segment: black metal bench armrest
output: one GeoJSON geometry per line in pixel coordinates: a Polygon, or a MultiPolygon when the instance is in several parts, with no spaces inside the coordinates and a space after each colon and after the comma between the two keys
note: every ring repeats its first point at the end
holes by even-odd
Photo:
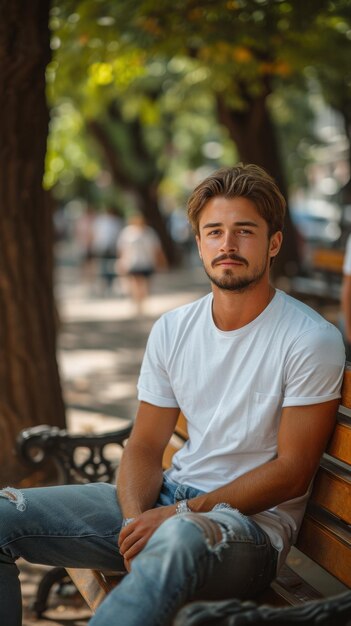
{"type": "Polygon", "coordinates": [[[299,606],[289,607],[273,607],[265,605],[259,606],[250,601],[244,602],[237,600],[228,600],[215,602],[207,601],[191,603],[183,608],[177,615],[173,626],[205,626],[209,625],[228,626],[261,626],[272,624],[279,626],[287,626],[295,624],[302,626],[348,626],[351,622],[351,590],[338,595],[320,600],[307,602],[299,606]]]}
{"type": "Polygon", "coordinates": [[[17,449],[21,458],[32,466],[39,466],[49,459],[53,460],[59,473],[58,480],[61,484],[78,484],[94,482],[112,482],[119,463],[120,455],[133,427],[131,423],[126,427],[110,432],[99,434],[70,434],[66,430],[46,425],[37,426],[22,430],[17,437],[17,449]],[[113,455],[106,456],[106,446],[118,446],[113,455]]]}

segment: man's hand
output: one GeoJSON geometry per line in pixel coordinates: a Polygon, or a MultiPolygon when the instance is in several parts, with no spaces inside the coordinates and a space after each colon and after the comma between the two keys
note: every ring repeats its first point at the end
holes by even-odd
{"type": "Polygon", "coordinates": [[[118,543],[121,555],[123,556],[126,569],[130,572],[130,562],[145,546],[147,542],[158,527],[168,518],[175,514],[175,504],[170,506],[158,507],[144,512],[138,516],[124,528],[120,532],[118,543]]]}

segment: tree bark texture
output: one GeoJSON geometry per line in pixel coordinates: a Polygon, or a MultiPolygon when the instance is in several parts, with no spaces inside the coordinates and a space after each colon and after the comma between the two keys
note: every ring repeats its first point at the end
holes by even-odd
{"type": "MultiPolygon", "coordinates": [[[[345,105],[338,108],[339,112],[343,118],[344,124],[345,133],[348,140],[348,155],[349,171],[351,174],[351,99],[345,96],[345,105]]],[[[347,205],[351,205],[351,176],[346,184],[342,188],[339,192],[338,197],[342,207],[344,207],[347,205]]]]}
{"type": "Polygon", "coordinates": [[[20,484],[28,479],[30,473],[17,457],[15,449],[16,436],[22,428],[43,423],[61,426],[65,423],[64,409],[56,357],[55,308],[53,294],[53,253],[52,210],[47,194],[43,191],[42,184],[48,127],[48,112],[45,95],[45,68],[50,59],[49,32],[48,23],[50,0],[0,0],[0,263],[0,398],[1,484],[20,484]]]}
{"type": "MultiPolygon", "coordinates": [[[[254,98],[247,95],[244,90],[242,95],[245,101],[246,107],[241,111],[229,107],[222,96],[218,96],[217,103],[218,119],[227,129],[237,148],[241,160],[245,163],[253,163],[262,167],[273,176],[285,198],[288,199],[287,186],[274,128],[267,105],[267,97],[270,92],[269,85],[263,87],[262,93],[254,98]]],[[[277,276],[291,275],[297,271],[299,266],[299,259],[296,230],[292,223],[289,211],[287,209],[284,232],[284,242],[281,250],[273,266],[273,274],[277,276]]]]}

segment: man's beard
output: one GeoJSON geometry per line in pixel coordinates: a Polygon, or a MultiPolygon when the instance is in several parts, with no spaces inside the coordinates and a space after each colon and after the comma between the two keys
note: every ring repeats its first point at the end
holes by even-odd
{"type": "MultiPolygon", "coordinates": [[[[215,276],[204,266],[204,269],[211,282],[220,289],[235,292],[242,292],[253,287],[260,282],[266,271],[269,258],[267,254],[265,261],[261,267],[257,267],[249,274],[245,276],[236,276],[232,269],[226,269],[220,278],[215,276]]],[[[234,256],[228,254],[226,258],[234,258],[234,256]]],[[[248,265],[247,261],[243,259],[247,267],[248,265]]]]}

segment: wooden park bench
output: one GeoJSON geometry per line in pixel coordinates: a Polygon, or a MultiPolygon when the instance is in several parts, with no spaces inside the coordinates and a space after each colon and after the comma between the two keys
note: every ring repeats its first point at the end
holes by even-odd
{"type": "Polygon", "coordinates": [[[310,301],[313,306],[313,301],[326,301],[339,302],[341,294],[341,286],[343,270],[344,250],[333,248],[323,248],[319,247],[312,250],[309,264],[310,268],[308,274],[303,276],[297,275],[292,278],[290,292],[297,297],[301,297],[310,301]]]}
{"type": "Polygon", "coordinates": [[[344,252],[342,249],[330,248],[316,248],[312,254],[312,266],[316,269],[332,273],[338,274],[342,274],[344,258],[344,252]]]}
{"type": "MultiPolygon", "coordinates": [[[[351,364],[346,364],[341,401],[336,425],[315,478],[313,492],[308,505],[297,541],[296,548],[349,588],[351,584],[351,398],[351,364]]],[[[259,599],[255,598],[256,603],[274,606],[303,605],[309,601],[318,601],[323,612],[323,594],[304,579],[303,574],[298,574],[285,564],[269,589],[259,599]]],[[[68,573],[92,610],[94,612],[108,592],[120,581],[124,574],[81,569],[67,569],[68,573]]],[[[184,443],[187,438],[186,421],[181,413],[175,431],[166,449],[163,460],[164,468],[169,467],[173,455],[184,443]]],[[[27,429],[26,433],[27,449],[31,429],[27,429]]],[[[351,590],[350,593],[350,610],[351,614],[351,590]]]]}

